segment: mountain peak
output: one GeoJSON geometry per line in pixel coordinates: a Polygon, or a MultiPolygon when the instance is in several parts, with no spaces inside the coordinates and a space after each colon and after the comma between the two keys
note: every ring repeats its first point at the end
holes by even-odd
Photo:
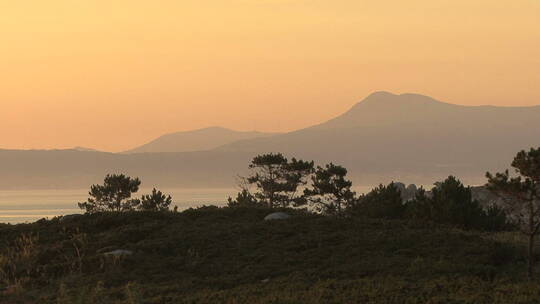
{"type": "Polygon", "coordinates": [[[454,105],[436,100],[428,96],[412,93],[396,94],[385,91],[379,91],[371,94],[355,105],[348,111],[341,115],[317,126],[317,128],[340,128],[347,127],[393,125],[397,123],[404,124],[417,124],[422,121],[425,121],[427,116],[431,119],[436,119],[436,117],[443,117],[448,113],[455,113],[466,108],[462,106],[454,105]]]}
{"type": "Polygon", "coordinates": [[[390,92],[384,91],[378,91],[369,95],[364,99],[356,105],[366,105],[370,104],[385,105],[406,104],[411,105],[416,104],[414,105],[437,104],[445,104],[428,96],[423,95],[414,93],[410,93],[396,94],[390,92]]]}
{"type": "Polygon", "coordinates": [[[375,91],[366,97],[365,100],[378,99],[386,98],[390,98],[398,96],[398,95],[395,94],[387,91],[375,91]]]}
{"type": "Polygon", "coordinates": [[[188,132],[199,131],[233,131],[233,132],[235,131],[224,127],[218,126],[210,126],[208,127],[202,128],[190,131],[186,131],[188,132]]]}

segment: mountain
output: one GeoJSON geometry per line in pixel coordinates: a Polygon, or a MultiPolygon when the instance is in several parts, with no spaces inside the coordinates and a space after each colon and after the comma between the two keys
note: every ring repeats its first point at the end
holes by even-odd
{"type": "Polygon", "coordinates": [[[439,101],[427,96],[416,94],[404,94],[398,95],[387,92],[377,92],[370,95],[342,115],[309,129],[325,129],[371,127],[399,127],[424,129],[428,127],[443,128],[491,128],[492,126],[510,128],[532,126],[537,122],[540,106],[528,107],[465,106],[451,104],[439,101]]]}
{"type": "Polygon", "coordinates": [[[101,152],[101,151],[91,148],[84,147],[78,146],[71,148],[71,150],[73,150],[83,152],[101,152]]]}
{"type": "Polygon", "coordinates": [[[202,129],[184,132],[178,132],[164,135],[146,144],[124,152],[125,153],[138,153],[161,152],[187,152],[211,150],[220,146],[240,140],[268,137],[274,135],[273,133],[251,132],[244,132],[236,131],[220,127],[211,127],[202,129]]]}
{"type": "MultiPolygon", "coordinates": [[[[287,156],[313,160],[322,165],[329,162],[344,165],[355,185],[369,186],[394,180],[421,185],[427,185],[451,175],[456,175],[468,184],[485,184],[484,172],[502,170],[507,168],[517,151],[540,146],[540,106],[526,107],[464,106],[441,102],[426,96],[415,94],[405,94],[397,95],[385,92],[378,92],[369,96],[338,117],[314,126],[288,133],[236,140],[229,138],[226,143],[216,148],[210,148],[218,145],[219,137],[206,136],[208,142],[193,142],[180,148],[189,151],[208,149],[208,151],[163,153],[142,153],[120,154],[69,150],[47,151],[32,151],[0,150],[0,188],[86,188],[92,183],[101,182],[105,174],[119,172],[140,177],[144,186],[173,187],[234,187],[236,174],[245,174],[250,159],[259,153],[284,152],[287,156]]],[[[210,129],[197,134],[231,134],[228,130],[210,129]]]]}
{"type": "Polygon", "coordinates": [[[240,141],[219,147],[220,151],[249,153],[256,154],[266,152],[281,152],[303,158],[317,160],[321,162],[333,162],[345,165],[358,182],[371,183],[376,180],[387,182],[394,179],[424,183],[452,174],[459,176],[472,183],[483,183],[485,171],[506,168],[518,150],[540,146],[540,106],[526,107],[463,106],[441,102],[426,96],[415,94],[407,94],[397,95],[386,92],[377,92],[369,96],[342,115],[318,125],[293,132],[272,137],[240,141]]]}

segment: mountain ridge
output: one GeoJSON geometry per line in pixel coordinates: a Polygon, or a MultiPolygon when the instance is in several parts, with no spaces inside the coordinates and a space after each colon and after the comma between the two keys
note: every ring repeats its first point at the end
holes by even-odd
{"type": "Polygon", "coordinates": [[[506,168],[517,151],[540,145],[540,130],[537,126],[540,119],[540,106],[504,108],[500,107],[464,106],[439,102],[433,98],[417,94],[405,94],[397,95],[385,92],[370,95],[340,116],[314,126],[268,138],[244,140],[219,147],[220,151],[257,154],[271,152],[282,152],[288,155],[325,162],[339,163],[349,168],[352,175],[360,176],[366,173],[372,175],[377,172],[381,175],[380,181],[390,181],[395,178],[409,181],[406,176],[432,176],[434,180],[450,175],[462,176],[473,184],[477,184],[483,180],[486,171],[506,168]],[[381,96],[392,100],[380,100],[381,96]]]}
{"type": "Polygon", "coordinates": [[[527,118],[529,111],[540,111],[540,105],[535,106],[517,107],[479,106],[470,106],[454,104],[440,101],[428,96],[414,93],[395,94],[384,91],[380,91],[371,94],[351,107],[348,111],[334,118],[322,123],[308,128],[342,128],[346,127],[375,126],[395,124],[412,124],[425,123],[437,125],[441,123],[441,119],[450,118],[457,120],[469,119],[479,121],[473,127],[480,127],[488,120],[496,120],[499,115],[513,115],[515,119],[519,119],[514,116],[524,116],[519,118],[527,118]],[[368,115],[364,114],[369,111],[368,115]]]}
{"type": "Polygon", "coordinates": [[[259,153],[282,152],[285,156],[313,160],[320,165],[331,162],[345,166],[349,171],[349,176],[356,185],[372,185],[396,180],[418,184],[430,184],[451,175],[457,176],[467,184],[478,185],[485,182],[485,171],[497,171],[506,169],[518,150],[540,146],[540,106],[526,107],[516,107],[464,106],[440,103],[429,97],[416,94],[404,94],[400,95],[379,93],[368,103],[361,102],[342,115],[317,125],[291,132],[264,137],[236,140],[205,151],[159,153],[155,152],[126,154],[98,152],[81,152],[73,150],[45,151],[30,151],[0,150],[0,188],[35,187],[43,188],[86,187],[92,183],[100,182],[105,174],[118,172],[140,177],[146,183],[158,186],[177,187],[233,187],[237,174],[245,174],[250,160],[259,153]],[[392,100],[379,99],[385,95],[392,100]]]}
{"type": "Polygon", "coordinates": [[[145,144],[123,152],[125,154],[160,152],[191,152],[211,150],[225,144],[233,142],[237,140],[272,136],[278,133],[268,133],[253,131],[239,131],[217,126],[213,126],[204,128],[187,131],[183,131],[164,134],[153,140],[145,144]]]}

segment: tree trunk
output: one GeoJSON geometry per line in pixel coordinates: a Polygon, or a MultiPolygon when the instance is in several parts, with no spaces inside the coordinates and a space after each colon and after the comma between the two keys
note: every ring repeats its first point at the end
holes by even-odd
{"type": "Polygon", "coordinates": [[[530,281],[533,277],[534,273],[534,262],[535,264],[534,257],[534,239],[535,235],[536,234],[532,233],[529,235],[528,250],[528,264],[527,275],[530,281]]]}

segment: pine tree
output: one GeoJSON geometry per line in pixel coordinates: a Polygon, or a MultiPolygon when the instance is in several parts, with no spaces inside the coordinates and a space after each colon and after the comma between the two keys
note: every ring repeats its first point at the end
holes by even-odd
{"type": "Polygon", "coordinates": [[[103,185],[92,185],[89,194],[90,198],[86,201],[88,202],[78,203],[78,206],[86,211],[86,213],[94,213],[108,211],[114,211],[118,212],[134,210],[140,202],[138,199],[131,199],[132,194],[137,192],[141,183],[138,178],[132,178],[123,174],[112,174],[105,177],[103,185]]]}
{"type": "Polygon", "coordinates": [[[257,200],[270,208],[281,207],[287,207],[291,205],[300,205],[303,201],[298,195],[299,188],[305,185],[308,177],[313,171],[314,163],[300,160],[293,158],[290,162],[280,153],[275,154],[271,153],[256,156],[248,167],[252,170],[253,174],[246,179],[248,184],[255,185],[258,190],[254,195],[257,200]]]}
{"type": "Polygon", "coordinates": [[[312,177],[312,189],[305,189],[304,194],[307,199],[315,209],[324,214],[340,216],[342,217],[347,207],[354,203],[356,194],[355,192],[351,191],[352,183],[351,181],[346,179],[347,171],[344,167],[330,163],[325,166],[324,168],[319,166],[312,177]]]}
{"type": "Polygon", "coordinates": [[[373,218],[389,218],[393,219],[402,217],[405,210],[400,189],[393,183],[388,184],[390,185],[385,186],[381,184],[380,186],[374,189],[366,195],[362,195],[357,202],[350,208],[349,213],[354,216],[365,216],[373,218]]]}
{"type": "Polygon", "coordinates": [[[515,157],[511,165],[515,170],[518,176],[511,176],[508,170],[502,173],[492,174],[488,172],[486,175],[488,179],[487,187],[492,191],[505,200],[508,213],[513,221],[528,238],[528,263],[527,274],[530,279],[534,274],[534,248],[535,238],[540,228],[540,148],[527,151],[520,151],[515,157]]]}
{"type": "Polygon", "coordinates": [[[169,208],[172,202],[172,198],[170,195],[166,196],[160,191],[154,188],[150,195],[143,195],[141,199],[141,203],[139,206],[139,210],[144,211],[165,211],[169,210],[169,208]]]}

